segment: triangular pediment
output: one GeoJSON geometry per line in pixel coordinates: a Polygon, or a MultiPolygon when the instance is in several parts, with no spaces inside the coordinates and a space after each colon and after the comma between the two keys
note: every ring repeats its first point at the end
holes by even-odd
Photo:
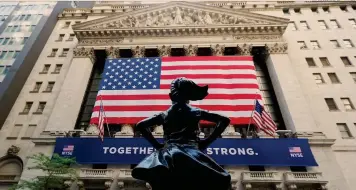
{"type": "Polygon", "coordinates": [[[210,6],[197,3],[185,2],[168,2],[170,3],[161,4],[134,11],[106,17],[78,24],[73,26],[74,31],[93,31],[108,30],[133,29],[140,29],[171,28],[177,28],[213,26],[235,26],[282,26],[286,26],[289,20],[287,19],[243,11],[210,6]]]}

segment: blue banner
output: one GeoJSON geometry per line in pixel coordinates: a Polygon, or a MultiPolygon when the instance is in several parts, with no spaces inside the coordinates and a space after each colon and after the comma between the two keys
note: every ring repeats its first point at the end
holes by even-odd
{"type": "MultiPolygon", "coordinates": [[[[215,161],[221,165],[251,165],[274,166],[318,166],[312,153],[307,139],[224,139],[222,138],[215,141],[210,147],[205,150],[205,153],[212,157],[215,161]]],[[[99,138],[57,138],[54,153],[64,156],[75,157],[77,162],[81,164],[137,164],[146,156],[155,151],[145,139],[141,138],[105,138],[103,143],[99,138]]]]}

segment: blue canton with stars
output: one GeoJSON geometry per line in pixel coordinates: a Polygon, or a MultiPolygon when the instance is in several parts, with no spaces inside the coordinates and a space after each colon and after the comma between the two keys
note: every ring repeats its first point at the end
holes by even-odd
{"type": "Polygon", "coordinates": [[[155,89],[160,89],[161,64],[161,58],[156,57],[150,58],[131,58],[109,59],[106,60],[105,66],[100,84],[99,90],[120,90],[155,89]]]}

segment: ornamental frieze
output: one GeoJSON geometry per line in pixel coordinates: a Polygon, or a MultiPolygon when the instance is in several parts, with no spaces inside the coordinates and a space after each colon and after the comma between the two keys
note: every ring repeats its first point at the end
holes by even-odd
{"type": "Polygon", "coordinates": [[[122,38],[118,37],[120,38],[104,39],[80,39],[78,45],[80,46],[84,46],[101,45],[116,45],[122,43],[124,38],[122,38]]]}
{"type": "Polygon", "coordinates": [[[282,36],[280,35],[240,35],[238,36],[233,36],[234,41],[235,40],[242,41],[280,41],[282,40],[282,36]]]}

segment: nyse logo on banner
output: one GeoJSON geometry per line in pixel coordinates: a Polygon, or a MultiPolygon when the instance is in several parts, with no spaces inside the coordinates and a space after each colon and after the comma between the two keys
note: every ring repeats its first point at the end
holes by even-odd
{"type": "Polygon", "coordinates": [[[62,152],[62,156],[72,156],[74,149],[74,145],[65,145],[63,148],[62,152]]]}
{"type": "Polygon", "coordinates": [[[289,147],[289,152],[291,157],[303,157],[302,151],[300,147],[289,147]]]}

